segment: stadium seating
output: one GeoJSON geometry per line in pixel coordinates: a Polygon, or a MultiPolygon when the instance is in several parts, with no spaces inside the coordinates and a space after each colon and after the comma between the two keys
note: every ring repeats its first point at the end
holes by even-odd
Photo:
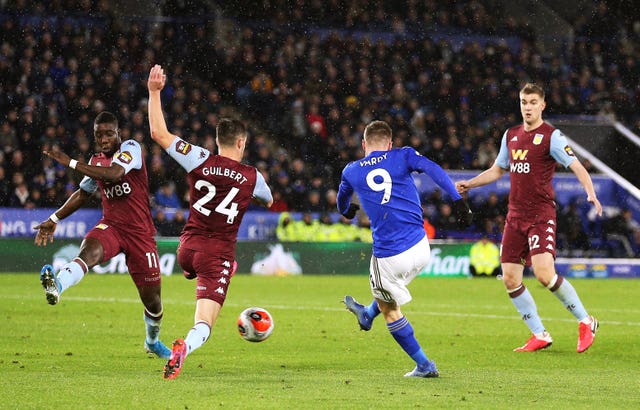
{"type": "MultiPolygon", "coordinates": [[[[582,37],[558,55],[549,55],[539,48],[523,17],[506,15],[489,0],[453,2],[410,2],[407,8],[392,2],[373,2],[370,9],[355,0],[343,2],[297,2],[300,7],[283,10],[263,0],[257,8],[244,7],[242,13],[223,2],[187,2],[199,12],[187,11],[168,1],[165,16],[144,18],[120,15],[106,2],[82,2],[67,10],[62,2],[5,2],[0,7],[1,40],[0,67],[5,82],[0,93],[0,137],[0,206],[12,205],[27,208],[59,206],[78,183],[77,177],[40,158],[41,149],[55,144],[82,161],[91,153],[92,116],[101,109],[113,110],[121,119],[122,135],[145,143],[153,193],[170,176],[182,178],[181,171],[148,141],[144,77],[151,63],[166,63],[171,73],[164,97],[171,129],[194,143],[213,148],[215,122],[222,115],[238,115],[248,120],[252,133],[246,159],[259,167],[288,210],[304,212],[310,192],[337,188],[341,167],[360,155],[359,137],[365,122],[374,116],[392,123],[398,145],[410,145],[447,168],[481,170],[491,164],[503,129],[518,122],[517,85],[526,80],[541,81],[548,89],[548,115],[584,113],[615,115],[635,125],[639,114],[629,109],[640,96],[633,70],[637,65],[638,32],[633,30],[634,12],[627,15],[614,8],[608,11],[607,20],[618,22],[607,36],[594,36],[588,46],[584,37],[598,24],[587,15],[572,20],[582,37]],[[13,194],[21,182],[28,186],[28,195],[13,194]],[[336,13],[333,5],[343,4],[350,13],[336,13]],[[221,14],[210,8],[211,4],[221,8],[221,14]]],[[[619,248],[583,219],[594,249],[619,254],[619,248]]],[[[439,232],[443,238],[475,239],[477,231],[439,232]]],[[[177,186],[178,196],[186,207],[184,186],[177,186]]],[[[325,211],[334,211],[321,194],[325,211]]]]}

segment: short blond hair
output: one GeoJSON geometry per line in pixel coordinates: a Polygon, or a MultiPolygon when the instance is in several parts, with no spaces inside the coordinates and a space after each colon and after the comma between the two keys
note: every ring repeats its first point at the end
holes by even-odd
{"type": "Polygon", "coordinates": [[[364,131],[364,140],[369,143],[376,143],[381,142],[388,141],[392,139],[392,130],[388,123],[384,121],[377,120],[373,121],[367,125],[364,131]]]}
{"type": "Polygon", "coordinates": [[[526,95],[531,94],[536,94],[540,96],[543,101],[545,97],[545,92],[543,88],[539,85],[535,83],[527,83],[521,88],[520,93],[526,95]]]}

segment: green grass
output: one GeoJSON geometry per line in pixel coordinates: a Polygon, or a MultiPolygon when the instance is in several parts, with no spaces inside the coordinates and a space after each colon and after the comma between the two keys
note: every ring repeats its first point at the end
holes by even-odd
{"type": "MultiPolygon", "coordinates": [[[[529,278],[526,283],[536,299],[545,324],[555,339],[552,348],[531,354],[511,352],[529,336],[499,281],[492,279],[416,279],[410,286],[415,299],[403,308],[428,356],[436,360],[442,376],[437,379],[406,379],[401,376],[413,368],[413,362],[399,349],[379,318],[370,332],[358,331],[355,319],[340,303],[344,293],[369,301],[368,278],[363,276],[258,277],[238,275],[233,280],[227,302],[208,342],[186,359],[181,375],[173,382],[161,379],[162,360],[146,356],[142,349],[144,334],[141,303],[128,275],[91,275],[63,295],[60,305],[48,306],[35,274],[0,274],[0,376],[1,408],[125,408],[166,409],[257,408],[264,409],[337,408],[557,408],[640,408],[639,297],[640,280],[571,280],[591,312],[601,320],[601,328],[594,346],[584,354],[576,354],[577,324],[550,293],[529,278]],[[241,309],[253,305],[265,307],[272,313],[276,327],[269,340],[256,344],[241,340],[234,323],[241,309]]],[[[185,335],[193,323],[194,283],[177,276],[163,278],[165,316],[161,336],[165,343],[185,335]]]]}

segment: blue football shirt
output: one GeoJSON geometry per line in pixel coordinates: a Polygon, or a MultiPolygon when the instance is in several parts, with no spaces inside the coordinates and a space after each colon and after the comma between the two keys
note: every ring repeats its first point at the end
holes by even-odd
{"type": "Polygon", "coordinates": [[[452,181],[440,166],[426,158],[409,146],[385,151],[374,151],[364,158],[351,162],[344,168],[338,193],[338,209],[342,214],[348,210],[353,192],[359,196],[361,206],[370,219],[373,239],[373,255],[377,257],[389,257],[402,253],[420,241],[425,235],[419,194],[411,172],[421,172],[428,175],[455,200],[461,198],[452,181]]]}

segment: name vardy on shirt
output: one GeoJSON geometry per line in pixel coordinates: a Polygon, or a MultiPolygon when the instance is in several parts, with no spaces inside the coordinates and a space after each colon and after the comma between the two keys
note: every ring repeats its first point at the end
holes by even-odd
{"type": "Polygon", "coordinates": [[[387,153],[382,154],[382,155],[365,159],[359,161],[359,163],[361,167],[375,165],[387,159],[387,153]]]}
{"type": "Polygon", "coordinates": [[[234,170],[229,169],[224,167],[205,167],[202,171],[203,175],[207,176],[210,175],[219,176],[223,176],[228,177],[236,181],[241,184],[247,181],[247,178],[242,174],[234,170]]]}

